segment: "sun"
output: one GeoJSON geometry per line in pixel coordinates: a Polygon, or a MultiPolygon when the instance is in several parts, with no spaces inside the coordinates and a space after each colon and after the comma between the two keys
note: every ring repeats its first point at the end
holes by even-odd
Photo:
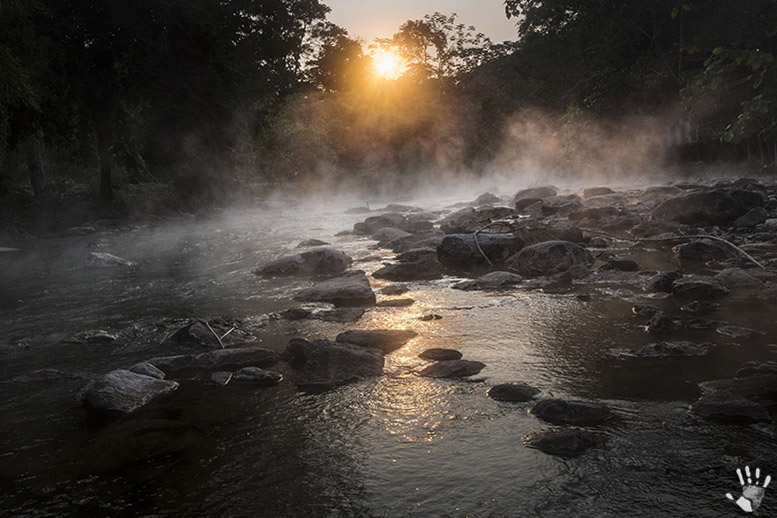
{"type": "Polygon", "coordinates": [[[391,80],[396,79],[404,73],[406,66],[403,59],[396,53],[388,49],[378,49],[373,55],[373,61],[376,73],[382,78],[391,80]]]}

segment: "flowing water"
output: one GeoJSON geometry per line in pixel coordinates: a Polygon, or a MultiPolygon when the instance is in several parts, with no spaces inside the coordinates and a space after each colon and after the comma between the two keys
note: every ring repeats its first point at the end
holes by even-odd
{"type": "MultiPolygon", "coordinates": [[[[698,394],[697,381],[731,376],[745,359],[774,359],[775,311],[768,306],[732,297],[713,318],[766,330],[766,336],[745,340],[727,338],[710,331],[684,331],[671,338],[713,342],[705,357],[665,359],[618,358],[609,349],[635,347],[653,342],[630,312],[634,302],[655,302],[677,316],[679,306],[672,301],[645,301],[635,285],[624,285],[616,275],[561,296],[520,289],[507,292],[465,292],[449,289],[454,277],[409,284],[415,304],[404,308],[375,308],[354,324],[272,320],[265,316],[293,305],[293,292],[311,284],[309,279],[261,279],[251,272],[257,265],[293,251],[302,239],[322,238],[356,258],[355,266],[371,273],[394,254],[370,248],[375,242],[353,236],[333,236],[366,216],[344,214],[342,206],[316,206],[277,201],[256,208],[237,209],[206,218],[105,231],[86,236],[41,238],[24,243],[20,252],[0,254],[0,514],[11,516],[185,516],[189,517],[298,516],[733,516],[738,511],[723,495],[740,489],[734,470],[746,463],[777,475],[776,435],[773,426],[737,426],[700,421],[686,411],[698,394]],[[320,394],[304,394],[294,389],[293,376],[274,388],[215,387],[196,379],[182,379],[179,391],[108,425],[94,422],[75,397],[90,377],[152,357],[192,351],[159,338],[163,323],[196,316],[239,318],[264,346],[281,352],[291,337],[330,338],[348,328],[415,329],[420,335],[386,358],[385,375],[320,394]],[[552,427],[526,412],[531,405],[496,402],[485,395],[490,385],[517,380],[539,387],[545,396],[597,400],[613,408],[619,419],[593,429],[607,437],[605,446],[567,460],[524,447],[523,435],[552,427]],[[488,366],[472,380],[423,379],[415,374],[425,363],[415,355],[432,346],[453,347],[488,366]],[[59,341],[71,332],[100,328],[119,333],[122,339],[110,344],[64,344],[59,341]],[[141,263],[135,268],[84,268],[83,260],[90,251],[109,252],[141,263]],[[424,322],[417,317],[431,311],[444,317],[424,322]]],[[[768,489],[760,514],[777,509],[768,489]]],[[[642,260],[659,264],[669,259],[647,253],[642,260]]],[[[375,289],[388,283],[372,279],[375,289]]]]}

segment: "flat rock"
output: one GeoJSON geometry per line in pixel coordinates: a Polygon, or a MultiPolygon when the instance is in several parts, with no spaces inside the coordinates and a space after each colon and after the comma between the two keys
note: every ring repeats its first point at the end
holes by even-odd
{"type": "Polygon", "coordinates": [[[375,304],[375,295],[364,272],[359,271],[353,273],[319,282],[310,288],[300,291],[295,297],[295,299],[312,302],[330,302],[340,307],[345,306],[371,306],[375,304]]]}
{"type": "Polygon", "coordinates": [[[137,263],[109,253],[99,252],[90,252],[85,261],[85,266],[94,268],[113,267],[121,266],[124,267],[132,267],[137,265],[137,263]]]}
{"type": "Polygon", "coordinates": [[[501,401],[516,402],[524,402],[531,401],[540,391],[536,388],[524,383],[502,383],[494,386],[488,390],[487,395],[493,399],[501,401]]]}
{"type": "Polygon", "coordinates": [[[446,236],[437,248],[438,259],[444,267],[457,271],[469,271],[480,268],[485,268],[489,266],[484,254],[492,264],[501,264],[509,257],[521,249],[524,242],[519,238],[511,234],[500,234],[480,233],[477,237],[477,244],[474,234],[451,234],[446,236]]]}
{"type": "Polygon", "coordinates": [[[430,348],[418,354],[418,357],[428,360],[441,361],[454,360],[458,360],[462,358],[462,353],[454,349],[446,348],[430,348]]]}
{"type": "Polygon", "coordinates": [[[534,277],[544,275],[550,275],[565,271],[575,266],[587,268],[593,264],[594,258],[586,249],[574,243],[567,241],[547,241],[526,247],[506,261],[506,265],[522,275],[534,277]]]}
{"type": "Polygon", "coordinates": [[[126,370],[114,370],[90,382],[84,389],[81,396],[82,402],[90,408],[98,412],[108,414],[124,414],[132,412],[143,406],[153,399],[172,392],[177,389],[179,384],[173,381],[162,380],[126,370]]]}
{"type": "Polygon", "coordinates": [[[442,265],[438,262],[436,258],[423,258],[413,262],[399,262],[394,264],[386,265],[373,273],[373,277],[395,281],[429,280],[442,278],[442,265]]]}
{"type": "Polygon", "coordinates": [[[353,344],[362,347],[374,348],[380,350],[383,354],[387,354],[401,347],[418,334],[414,330],[405,330],[370,329],[372,330],[351,330],[338,334],[335,341],[353,344]]]}
{"type": "Polygon", "coordinates": [[[309,341],[301,339],[293,339],[289,344],[284,355],[290,358],[293,365],[301,369],[297,384],[302,390],[315,391],[328,390],[349,383],[367,378],[381,375],[383,371],[384,359],[382,354],[378,350],[345,343],[331,342],[327,340],[321,340],[309,341]]]}
{"type": "Polygon", "coordinates": [[[321,248],[281,258],[266,264],[255,271],[256,275],[267,276],[283,276],[305,274],[335,274],[344,272],[353,262],[351,258],[343,252],[332,248],[321,248]]]}
{"type": "Polygon", "coordinates": [[[420,376],[436,378],[458,378],[470,376],[476,374],[485,368],[485,364],[476,361],[464,360],[450,360],[440,361],[425,368],[419,373],[420,376]]]}
{"type": "Polygon", "coordinates": [[[597,425],[614,418],[614,414],[606,407],[600,404],[582,401],[570,401],[558,399],[545,399],[540,401],[532,408],[530,412],[540,418],[548,422],[556,424],[586,426],[597,425]]]}
{"type": "Polygon", "coordinates": [[[679,278],[672,283],[672,295],[676,297],[699,299],[714,299],[725,295],[730,291],[724,285],[717,280],[710,277],[692,275],[679,278]]]}
{"type": "Polygon", "coordinates": [[[765,361],[761,362],[757,361],[748,361],[743,364],[736,373],[736,377],[745,377],[757,374],[777,374],[777,362],[773,361],[765,361]]]}
{"type": "Polygon", "coordinates": [[[398,262],[407,262],[411,263],[423,260],[432,260],[437,261],[437,253],[436,248],[425,247],[423,248],[415,248],[398,254],[395,259],[398,262]]]}
{"type": "Polygon", "coordinates": [[[524,437],[523,441],[526,446],[532,448],[537,449],[547,454],[565,457],[572,457],[577,456],[592,448],[599,447],[605,443],[604,438],[599,434],[579,429],[562,429],[558,430],[545,430],[531,433],[524,437]]]}
{"type": "Polygon", "coordinates": [[[406,293],[410,290],[408,286],[395,284],[393,285],[387,286],[378,290],[378,293],[385,295],[401,295],[406,293]]]}
{"type": "Polygon", "coordinates": [[[706,381],[697,383],[703,394],[708,394],[714,392],[724,391],[736,395],[767,405],[777,403],[777,374],[769,373],[764,373],[741,377],[706,381]]]}
{"type": "Polygon", "coordinates": [[[138,374],[140,374],[158,379],[165,379],[165,373],[161,370],[156,367],[152,364],[148,362],[140,362],[130,367],[129,371],[138,374]]]}
{"type": "Polygon", "coordinates": [[[674,341],[672,342],[656,342],[637,349],[612,349],[611,353],[617,356],[623,357],[644,358],[690,357],[707,355],[709,344],[696,344],[692,342],[684,341],[674,341]]]}
{"type": "Polygon", "coordinates": [[[253,366],[249,366],[240,369],[234,373],[233,378],[232,376],[233,381],[241,383],[248,383],[259,386],[269,386],[276,385],[282,381],[283,375],[275,371],[263,369],[253,366]]]}
{"type": "Polygon", "coordinates": [[[189,369],[205,369],[209,370],[229,368],[240,368],[244,366],[253,366],[268,367],[274,365],[280,359],[275,352],[262,348],[250,347],[236,348],[220,349],[204,353],[151,358],[147,362],[168,373],[175,371],[189,369]]]}
{"type": "Polygon", "coordinates": [[[308,239],[301,242],[297,245],[297,248],[311,247],[326,246],[332,244],[318,239],[308,239]]]}
{"type": "Polygon", "coordinates": [[[510,288],[519,284],[524,280],[521,276],[513,273],[502,271],[495,271],[486,274],[475,279],[462,281],[453,285],[452,288],[465,291],[480,290],[497,290],[510,288]]]}
{"type": "Polygon", "coordinates": [[[725,391],[715,391],[703,395],[696,401],[690,405],[691,412],[706,419],[747,424],[773,420],[763,406],[740,395],[736,395],[725,391]]]}

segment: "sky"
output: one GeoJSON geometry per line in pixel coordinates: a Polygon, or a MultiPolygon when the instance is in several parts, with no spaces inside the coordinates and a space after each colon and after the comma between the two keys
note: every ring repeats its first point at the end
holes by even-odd
{"type": "Polygon", "coordinates": [[[401,24],[410,19],[420,19],[426,14],[431,14],[437,11],[448,16],[454,12],[458,14],[457,21],[466,25],[471,25],[497,43],[507,40],[514,41],[516,37],[515,20],[507,20],[504,10],[503,0],[347,0],[323,0],[332,9],[327,18],[332,22],[346,29],[351,37],[360,38],[368,45],[375,37],[390,37],[396,32],[401,24]]]}

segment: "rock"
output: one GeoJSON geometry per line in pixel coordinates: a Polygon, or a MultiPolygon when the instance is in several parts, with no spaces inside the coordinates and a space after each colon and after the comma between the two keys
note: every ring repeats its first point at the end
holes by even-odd
{"type": "Polygon", "coordinates": [[[695,414],[707,419],[747,424],[755,422],[771,421],[771,417],[763,406],[744,397],[724,391],[717,391],[703,395],[690,406],[690,410],[695,414]]]}
{"type": "Polygon", "coordinates": [[[496,204],[502,201],[499,197],[491,193],[484,193],[476,198],[473,203],[473,205],[480,206],[478,205],[496,204]]]}
{"type": "Polygon", "coordinates": [[[84,389],[81,396],[82,402],[90,408],[103,414],[124,414],[132,412],[143,406],[153,399],[172,392],[178,388],[179,384],[173,381],[162,380],[125,370],[114,370],[90,382],[84,389]]]}
{"type": "Polygon", "coordinates": [[[757,330],[745,327],[733,325],[724,325],[717,328],[716,332],[722,335],[734,338],[751,338],[757,336],[764,335],[765,333],[757,330]]]}
{"type": "Polygon", "coordinates": [[[284,355],[291,358],[294,365],[302,369],[297,384],[302,390],[317,391],[325,390],[370,377],[379,376],[383,373],[384,358],[380,352],[370,348],[360,347],[352,344],[332,342],[325,340],[316,340],[311,342],[300,339],[293,339],[289,344],[284,355]]]}
{"type": "Polygon", "coordinates": [[[617,217],[621,214],[621,211],[614,207],[607,206],[603,207],[591,207],[571,212],[568,216],[569,221],[577,221],[585,219],[597,221],[601,220],[605,220],[617,217]]]}
{"type": "Polygon", "coordinates": [[[424,248],[417,248],[398,254],[395,259],[398,262],[404,262],[411,263],[426,260],[430,260],[437,261],[437,253],[436,248],[430,248],[426,247],[424,248]]]}
{"type": "Polygon", "coordinates": [[[85,261],[85,265],[88,267],[102,268],[100,267],[113,267],[117,266],[132,267],[137,265],[137,263],[117,256],[109,253],[99,252],[90,252],[85,261]]]}
{"type": "Polygon", "coordinates": [[[491,222],[491,218],[472,207],[468,207],[448,215],[440,221],[440,229],[446,234],[453,234],[472,233],[491,222]]]}
{"type": "Polygon", "coordinates": [[[417,248],[437,248],[443,240],[445,233],[437,229],[426,231],[395,239],[387,243],[379,243],[379,245],[389,248],[396,253],[400,253],[417,248]]]}
{"type": "Polygon", "coordinates": [[[732,248],[719,241],[706,238],[701,238],[688,243],[676,246],[672,249],[678,259],[682,262],[704,262],[712,260],[722,260],[736,255],[732,248]]]}
{"type": "Polygon", "coordinates": [[[436,320],[442,319],[442,316],[438,314],[425,314],[421,316],[420,315],[419,320],[423,321],[427,321],[436,320]]]}
{"type": "Polygon", "coordinates": [[[714,320],[710,320],[698,318],[699,319],[692,319],[685,322],[685,328],[693,330],[713,330],[728,323],[724,321],[714,320]]]}
{"type": "Polygon", "coordinates": [[[285,257],[273,261],[259,268],[255,273],[262,276],[281,276],[301,274],[334,274],[344,272],[353,262],[351,258],[343,252],[330,248],[321,248],[285,257]]]}
{"type": "Polygon", "coordinates": [[[652,317],[645,327],[645,331],[652,334],[662,334],[677,330],[680,326],[677,322],[663,314],[659,313],[652,317]]]}
{"type": "Polygon", "coordinates": [[[586,198],[597,196],[612,194],[616,192],[609,188],[605,187],[593,187],[584,189],[583,193],[583,197],[586,198]]]}
{"type": "Polygon", "coordinates": [[[706,314],[711,313],[715,311],[720,308],[720,304],[708,302],[702,302],[695,300],[691,302],[682,306],[681,311],[700,314],[706,314]]]}
{"type": "Polygon", "coordinates": [[[408,298],[397,298],[393,299],[385,299],[377,302],[376,305],[378,307],[406,307],[414,304],[416,302],[412,299],[408,298]]]}
{"type": "Polygon", "coordinates": [[[525,189],[520,191],[514,195],[514,201],[530,198],[545,198],[549,197],[556,196],[558,191],[555,187],[549,186],[540,187],[525,189]]]}
{"type": "Polygon", "coordinates": [[[403,204],[391,203],[382,208],[377,210],[389,212],[398,212],[402,213],[407,212],[421,212],[422,210],[421,208],[414,206],[405,205],[403,204]]]}
{"type": "Polygon", "coordinates": [[[626,349],[616,349],[610,350],[614,355],[623,357],[646,358],[685,357],[698,356],[702,356],[707,354],[709,344],[696,344],[686,341],[678,341],[674,342],[659,342],[650,344],[641,348],[632,350],[626,349]]]}
{"type": "Polygon", "coordinates": [[[635,316],[640,317],[652,317],[657,314],[660,310],[657,306],[653,305],[643,304],[635,304],[632,308],[632,312],[635,316]]]}
{"type": "Polygon", "coordinates": [[[297,249],[298,248],[310,247],[325,246],[332,244],[318,239],[309,239],[301,242],[297,245],[297,249]]]}
{"type": "Polygon", "coordinates": [[[524,442],[527,447],[537,449],[547,454],[565,457],[572,457],[577,456],[589,449],[602,446],[605,440],[598,434],[579,429],[562,429],[560,430],[545,430],[531,433],[524,437],[524,442]]]}
{"type": "Polygon", "coordinates": [[[777,362],[773,361],[766,361],[762,362],[756,361],[748,361],[743,364],[736,373],[736,377],[740,378],[758,374],[777,374],[777,362]]]}
{"type": "Polygon", "coordinates": [[[485,368],[485,364],[476,361],[460,360],[448,360],[440,361],[427,367],[420,371],[419,375],[424,377],[443,378],[458,378],[470,376],[476,374],[485,368]]]}
{"type": "Polygon", "coordinates": [[[627,257],[615,255],[610,257],[605,264],[598,269],[602,271],[615,270],[629,272],[639,271],[641,268],[635,261],[627,257]]]}
{"type": "Polygon", "coordinates": [[[454,349],[442,348],[430,348],[418,354],[418,357],[428,360],[440,361],[457,360],[461,359],[462,353],[454,349]]]}
{"type": "Polygon", "coordinates": [[[777,218],[770,218],[764,221],[764,226],[769,230],[773,230],[777,229],[777,218]]]}
{"type": "Polygon", "coordinates": [[[478,235],[476,244],[474,234],[452,234],[445,237],[437,249],[438,260],[444,267],[456,270],[462,270],[466,271],[489,266],[480,250],[484,253],[493,264],[501,264],[509,257],[522,248],[523,244],[521,239],[511,234],[498,234],[482,233],[478,235]],[[479,250],[477,244],[481,246],[479,250]]]}
{"type": "Polygon", "coordinates": [[[226,321],[219,319],[214,319],[209,321],[199,320],[181,328],[172,335],[169,340],[180,344],[199,345],[210,347],[221,347],[221,343],[229,346],[254,340],[256,338],[237,328],[235,323],[226,321]],[[220,343],[216,336],[224,336],[220,343]]]}
{"type": "Polygon", "coordinates": [[[225,386],[231,381],[233,376],[232,372],[226,371],[219,371],[212,373],[210,379],[211,383],[220,386],[225,386]]]}
{"type": "Polygon", "coordinates": [[[85,226],[78,226],[69,228],[65,230],[65,234],[69,235],[78,236],[93,234],[96,232],[96,228],[93,226],[83,225],[85,226]]]}
{"type": "Polygon", "coordinates": [[[105,344],[114,342],[117,338],[116,335],[100,329],[92,330],[81,331],[68,336],[61,341],[62,343],[77,344],[105,344]]]}
{"type": "Polygon", "coordinates": [[[311,305],[311,307],[290,308],[279,313],[280,317],[292,320],[313,319],[328,322],[348,323],[357,321],[364,315],[365,311],[363,308],[349,307],[336,308],[330,307],[320,307],[311,305]]]}
{"type": "Polygon", "coordinates": [[[548,241],[570,241],[576,243],[583,243],[585,239],[580,228],[556,224],[544,224],[540,225],[526,225],[515,229],[514,234],[521,238],[525,245],[535,244],[548,241]]]}
{"type": "Polygon", "coordinates": [[[246,383],[262,386],[269,386],[276,385],[281,382],[283,378],[282,374],[275,371],[262,369],[254,366],[250,366],[242,368],[236,372],[234,374],[232,378],[234,382],[246,383]]]}
{"type": "Polygon", "coordinates": [[[653,218],[671,220],[695,226],[701,226],[726,225],[747,212],[753,207],[765,205],[766,201],[764,195],[760,192],[737,189],[717,189],[709,191],[693,193],[663,201],[653,212],[653,218]]]}
{"type": "Polygon", "coordinates": [[[582,204],[576,196],[555,196],[553,197],[543,198],[540,207],[540,211],[542,215],[547,216],[561,214],[568,214],[583,207],[582,204]]]}
{"type": "Polygon", "coordinates": [[[568,270],[572,267],[577,266],[588,268],[593,264],[594,258],[586,249],[574,243],[566,241],[548,241],[528,246],[507,260],[506,265],[522,275],[533,276],[550,275],[568,270]]]}
{"type": "Polygon", "coordinates": [[[495,290],[506,289],[517,285],[524,279],[520,276],[509,272],[499,271],[495,271],[484,275],[474,280],[467,280],[454,284],[451,288],[465,291],[478,290],[495,290]]]}
{"type": "Polygon", "coordinates": [[[388,213],[380,215],[368,217],[362,222],[354,224],[353,231],[356,234],[367,235],[371,235],[377,231],[384,228],[397,228],[404,231],[407,224],[407,218],[403,214],[395,213],[388,213]]]}
{"type": "Polygon", "coordinates": [[[442,278],[442,265],[438,262],[436,258],[428,258],[410,262],[399,262],[394,264],[386,265],[373,273],[373,277],[395,281],[429,280],[442,278]]]}
{"type": "Polygon", "coordinates": [[[609,240],[605,238],[601,237],[593,237],[589,242],[589,247],[594,248],[607,248],[611,246],[611,244],[609,240]]]}
{"type": "Polygon", "coordinates": [[[769,215],[765,207],[754,207],[734,221],[734,227],[753,227],[765,222],[768,218],[769,215]]]}
{"type": "Polygon", "coordinates": [[[152,364],[148,362],[140,362],[130,367],[129,371],[134,373],[143,375],[158,379],[165,379],[165,373],[156,367],[152,364]]]}
{"type": "Polygon", "coordinates": [[[361,214],[370,213],[371,209],[370,208],[365,206],[366,207],[355,207],[349,208],[345,210],[345,214],[361,214]]]}
{"type": "Polygon", "coordinates": [[[397,239],[406,237],[412,235],[411,233],[395,228],[388,227],[379,229],[371,235],[372,238],[378,241],[378,246],[383,247],[387,244],[397,239]]]}
{"type": "Polygon", "coordinates": [[[671,290],[674,297],[679,297],[701,299],[712,299],[720,297],[728,293],[730,291],[718,281],[714,279],[706,277],[693,275],[695,276],[685,276],[673,281],[671,290]]]}
{"type": "Polygon", "coordinates": [[[351,330],[338,334],[336,338],[336,342],[343,342],[365,347],[377,349],[386,354],[398,349],[418,334],[414,331],[410,330],[400,330],[375,329],[371,330],[351,330]]]}
{"type": "Polygon", "coordinates": [[[765,405],[770,405],[777,402],[777,374],[767,373],[762,374],[756,374],[745,377],[734,378],[706,381],[698,384],[703,394],[707,394],[715,392],[725,391],[735,395],[741,396],[765,405]]]}
{"type": "Polygon", "coordinates": [[[569,401],[558,399],[546,399],[538,402],[529,412],[544,420],[554,424],[588,426],[600,424],[613,418],[614,414],[606,407],[600,404],[581,401],[569,401]]]}
{"type": "Polygon", "coordinates": [[[378,293],[385,295],[401,295],[406,293],[411,290],[405,285],[390,285],[378,290],[378,293]]]}
{"type": "Polygon", "coordinates": [[[365,274],[361,271],[355,271],[340,277],[330,279],[320,282],[309,288],[301,291],[296,295],[295,299],[312,302],[330,302],[339,307],[346,306],[371,306],[375,304],[376,299],[365,274]]]}
{"type": "Polygon", "coordinates": [[[678,187],[672,186],[651,186],[643,190],[640,194],[640,201],[662,201],[668,198],[673,198],[681,195],[685,192],[678,187]]]}
{"type": "Polygon", "coordinates": [[[248,365],[267,367],[274,365],[280,357],[274,352],[263,348],[251,347],[235,348],[220,349],[204,353],[152,358],[147,362],[167,373],[187,369],[205,369],[209,370],[229,368],[231,367],[238,368],[248,365]]]}
{"type": "Polygon", "coordinates": [[[762,281],[750,275],[744,270],[740,268],[727,268],[714,276],[714,278],[730,289],[747,288],[760,288],[764,285],[762,281]]]}
{"type": "Polygon", "coordinates": [[[522,198],[515,201],[514,207],[517,212],[521,212],[532,207],[533,210],[535,203],[538,210],[542,203],[542,198],[522,198]]]}
{"type": "Polygon", "coordinates": [[[668,293],[672,291],[672,283],[683,275],[677,271],[663,271],[649,278],[643,287],[644,291],[648,293],[668,293]]]}
{"type": "Polygon", "coordinates": [[[493,399],[501,401],[516,402],[524,402],[531,401],[540,391],[536,388],[523,383],[504,383],[493,386],[486,394],[493,399]]]}

